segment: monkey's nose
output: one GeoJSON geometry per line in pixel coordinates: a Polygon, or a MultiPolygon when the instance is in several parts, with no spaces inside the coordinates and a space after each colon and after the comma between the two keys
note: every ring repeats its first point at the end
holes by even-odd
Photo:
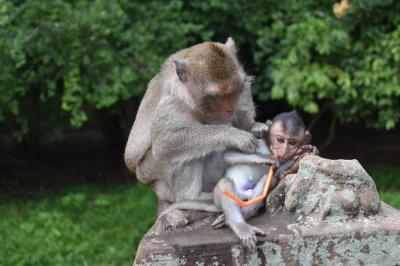
{"type": "Polygon", "coordinates": [[[233,110],[225,110],[225,114],[228,116],[231,116],[233,114],[233,110]]]}

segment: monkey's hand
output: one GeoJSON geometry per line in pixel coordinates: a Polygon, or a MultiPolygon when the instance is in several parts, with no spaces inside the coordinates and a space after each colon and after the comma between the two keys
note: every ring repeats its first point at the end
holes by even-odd
{"type": "Polygon", "coordinates": [[[266,155],[262,156],[264,155],[258,155],[263,158],[265,159],[263,160],[267,161],[264,163],[266,163],[272,166],[272,165],[276,167],[277,169],[280,165],[279,160],[278,160],[274,157],[266,155]]]}
{"type": "Polygon", "coordinates": [[[236,142],[234,146],[238,149],[243,152],[253,154],[251,153],[256,153],[259,144],[257,138],[252,134],[248,132],[242,130],[238,130],[238,132],[241,132],[237,135],[236,136],[236,142]]]}
{"type": "Polygon", "coordinates": [[[307,154],[312,154],[317,155],[319,154],[319,150],[315,147],[317,146],[309,145],[301,145],[297,150],[294,156],[293,157],[294,160],[298,160],[302,158],[307,154]]]}
{"type": "Polygon", "coordinates": [[[257,238],[256,235],[260,235],[265,236],[266,232],[262,229],[248,224],[244,222],[238,222],[240,223],[235,223],[230,225],[231,228],[238,237],[243,245],[248,248],[253,249],[256,247],[256,242],[257,238]]]}
{"type": "Polygon", "coordinates": [[[320,154],[319,153],[319,151],[316,146],[310,145],[303,145],[299,148],[302,150],[302,153],[310,153],[316,155],[320,154]]]}
{"type": "Polygon", "coordinates": [[[253,161],[250,161],[249,159],[249,163],[260,164],[265,164],[272,165],[278,168],[280,165],[279,161],[274,157],[269,155],[255,154],[254,155],[250,155],[253,161]]]}
{"type": "Polygon", "coordinates": [[[256,137],[260,139],[265,139],[268,133],[269,127],[266,125],[268,124],[256,122],[253,126],[251,130],[251,133],[256,137]]]}

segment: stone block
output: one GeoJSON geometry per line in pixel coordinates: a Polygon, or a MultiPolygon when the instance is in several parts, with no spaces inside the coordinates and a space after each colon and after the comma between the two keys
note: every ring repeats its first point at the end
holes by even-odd
{"type": "Polygon", "coordinates": [[[253,250],[248,250],[241,245],[238,239],[229,228],[212,230],[210,224],[215,215],[206,216],[202,219],[203,223],[197,227],[162,233],[149,231],[142,239],[133,265],[400,265],[400,211],[382,203],[382,207],[378,215],[355,218],[339,221],[322,221],[316,220],[297,223],[295,214],[285,211],[275,214],[265,213],[250,220],[249,223],[257,226],[267,231],[267,236],[258,238],[257,248],[253,250]]]}

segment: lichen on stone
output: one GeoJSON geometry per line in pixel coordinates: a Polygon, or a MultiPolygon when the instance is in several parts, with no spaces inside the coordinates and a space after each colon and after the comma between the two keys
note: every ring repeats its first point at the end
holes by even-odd
{"type": "Polygon", "coordinates": [[[374,181],[362,167],[357,160],[332,160],[326,159],[313,155],[307,155],[300,163],[298,173],[287,176],[285,182],[285,200],[284,205],[287,210],[295,213],[299,217],[310,218],[319,220],[330,219],[342,219],[346,217],[354,217],[358,215],[369,215],[378,213],[380,206],[380,200],[374,181]]]}

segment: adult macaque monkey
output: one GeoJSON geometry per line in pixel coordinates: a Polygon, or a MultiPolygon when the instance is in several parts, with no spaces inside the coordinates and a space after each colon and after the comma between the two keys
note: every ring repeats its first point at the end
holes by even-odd
{"type": "MultiPolygon", "coordinates": [[[[169,57],[163,65],[160,72],[151,80],[141,103],[126,146],[125,155],[125,161],[128,168],[136,173],[138,180],[152,186],[159,199],[159,213],[172,203],[188,200],[197,200],[212,199],[212,193],[203,193],[202,184],[205,173],[205,163],[212,155],[215,160],[219,159],[225,149],[235,149],[247,153],[254,153],[257,148],[257,140],[254,135],[266,135],[267,125],[254,122],[255,112],[250,90],[251,78],[247,76],[237,59],[235,44],[231,37],[225,44],[210,42],[202,43],[180,51],[169,57]]],[[[217,163],[212,173],[215,177],[221,177],[224,169],[223,165],[217,163]]]]}

